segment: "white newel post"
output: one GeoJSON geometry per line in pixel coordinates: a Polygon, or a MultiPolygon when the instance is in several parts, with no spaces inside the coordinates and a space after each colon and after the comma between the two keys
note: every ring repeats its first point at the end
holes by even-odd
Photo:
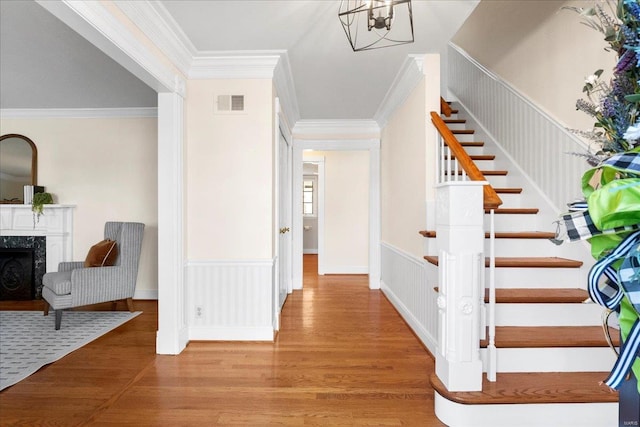
{"type": "Polygon", "coordinates": [[[482,387],[482,364],[479,345],[481,322],[481,309],[484,296],[484,256],[483,252],[484,238],[483,222],[484,214],[482,189],[486,181],[457,181],[438,185],[436,192],[436,229],[439,258],[438,335],[438,346],[436,354],[436,373],[449,391],[480,391],[482,387]]]}

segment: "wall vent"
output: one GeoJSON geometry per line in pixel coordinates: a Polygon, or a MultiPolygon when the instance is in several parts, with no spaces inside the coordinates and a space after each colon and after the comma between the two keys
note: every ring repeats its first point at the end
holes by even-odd
{"type": "Polygon", "coordinates": [[[245,106],[244,95],[218,95],[217,98],[215,108],[215,112],[245,112],[245,106]]]}

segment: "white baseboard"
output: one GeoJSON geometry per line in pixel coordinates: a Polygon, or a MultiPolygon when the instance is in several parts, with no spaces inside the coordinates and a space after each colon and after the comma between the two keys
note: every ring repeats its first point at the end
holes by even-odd
{"type": "Polygon", "coordinates": [[[145,290],[147,289],[140,290],[136,289],[136,290],[133,297],[134,300],[158,300],[158,291],[157,289],[145,290]]]}
{"type": "Polygon", "coordinates": [[[197,327],[191,326],[189,329],[189,340],[217,341],[267,341],[272,342],[274,339],[274,331],[273,327],[197,327]]]}
{"type": "Polygon", "coordinates": [[[329,266],[325,265],[322,274],[369,274],[369,266],[333,266],[329,265],[329,266]]]}
{"type": "Polygon", "coordinates": [[[318,249],[316,248],[304,248],[303,250],[303,254],[318,254],[318,249]]]}

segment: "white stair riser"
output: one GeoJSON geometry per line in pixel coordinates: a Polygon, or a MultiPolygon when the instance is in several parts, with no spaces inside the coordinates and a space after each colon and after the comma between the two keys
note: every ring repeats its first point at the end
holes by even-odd
{"type": "Polygon", "coordinates": [[[452,130],[466,129],[466,123],[446,123],[447,127],[452,130]]]}
{"type": "MultiPolygon", "coordinates": [[[[502,288],[506,289],[515,288],[586,288],[586,279],[588,272],[585,268],[495,268],[496,288],[502,288]]],[[[486,286],[489,287],[489,272],[487,268],[485,279],[486,286]]]]}
{"type": "MultiPolygon", "coordinates": [[[[472,155],[478,155],[485,154],[485,149],[485,147],[481,146],[478,147],[474,146],[466,146],[468,147],[463,147],[467,154],[472,155]]],[[[486,154],[490,154],[488,153],[486,153],[486,154]]]]}
{"type": "Polygon", "coordinates": [[[496,305],[496,326],[597,326],[601,325],[601,316],[603,309],[599,305],[592,303],[558,303],[546,304],[512,303],[501,303],[496,305]]]}
{"type": "MultiPolygon", "coordinates": [[[[495,231],[527,231],[538,230],[536,214],[494,214],[495,231]]],[[[488,212],[484,217],[484,229],[488,231],[490,228],[490,215],[488,212]]]]}
{"type": "Polygon", "coordinates": [[[477,138],[479,137],[475,134],[454,134],[454,135],[459,142],[466,142],[481,141],[477,138]]]}
{"type": "Polygon", "coordinates": [[[498,195],[503,203],[500,207],[507,208],[522,207],[522,199],[521,194],[499,193],[498,195]]]}
{"type": "Polygon", "coordinates": [[[508,174],[506,175],[485,176],[485,178],[489,183],[491,186],[500,188],[511,187],[515,187],[516,185],[515,184],[511,184],[509,178],[508,174]]]}
{"type": "MultiPolygon", "coordinates": [[[[562,248],[555,245],[546,239],[517,239],[495,238],[495,246],[496,256],[511,257],[544,257],[563,256],[562,248]]],[[[489,239],[485,239],[485,254],[489,255],[489,239]]]]}
{"type": "Polygon", "coordinates": [[[474,160],[474,162],[479,169],[482,170],[493,170],[497,169],[497,167],[494,160],[474,160]]]}
{"type": "MultiPolygon", "coordinates": [[[[546,239],[517,239],[495,238],[495,246],[496,256],[501,257],[538,257],[563,256],[562,248],[553,244],[546,239]]],[[[437,243],[435,238],[425,238],[424,253],[430,255],[437,256],[438,252],[437,247],[437,243]]],[[[489,239],[485,239],[485,255],[489,255],[489,239]]]]}
{"type": "MultiPolygon", "coordinates": [[[[520,372],[609,372],[615,363],[616,357],[612,350],[607,347],[555,347],[551,348],[497,348],[497,372],[511,373],[520,372]]],[[[486,349],[479,350],[483,361],[483,370],[486,370],[486,349]]]]}

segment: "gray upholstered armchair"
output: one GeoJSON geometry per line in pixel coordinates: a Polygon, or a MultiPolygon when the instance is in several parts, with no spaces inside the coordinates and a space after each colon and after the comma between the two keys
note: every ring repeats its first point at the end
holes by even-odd
{"type": "Polygon", "coordinates": [[[104,238],[117,241],[118,255],[113,266],[84,268],[84,262],[60,262],[58,272],[47,272],[43,277],[42,297],[45,301],[44,310],[44,315],[48,315],[49,308],[55,309],[55,330],[60,328],[63,309],[110,301],[126,300],[128,309],[133,312],[133,304],[132,300],[135,289],[144,228],[144,224],[129,222],[106,222],[104,232],[104,238]]]}

